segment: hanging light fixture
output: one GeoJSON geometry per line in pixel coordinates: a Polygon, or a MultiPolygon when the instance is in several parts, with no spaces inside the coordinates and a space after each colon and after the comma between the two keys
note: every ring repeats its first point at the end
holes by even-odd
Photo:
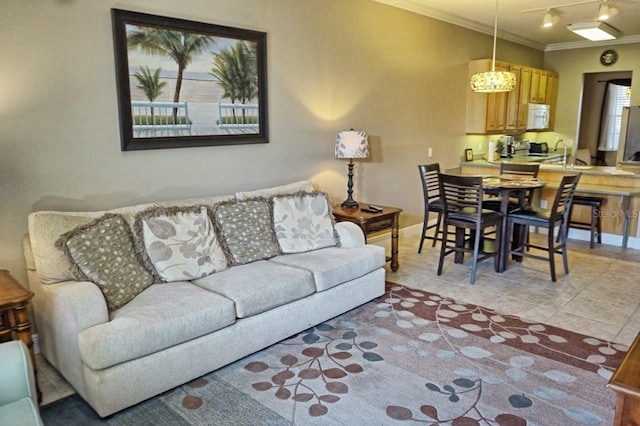
{"type": "Polygon", "coordinates": [[[608,4],[608,0],[605,0],[604,2],[600,4],[599,9],[599,15],[598,19],[602,21],[603,20],[607,20],[610,16],[610,9],[608,4]]]}
{"type": "Polygon", "coordinates": [[[470,85],[473,92],[488,93],[507,92],[511,91],[515,88],[516,78],[514,73],[506,71],[495,71],[496,42],[497,38],[498,6],[498,0],[496,0],[496,9],[494,25],[493,53],[492,62],[492,68],[490,72],[482,72],[473,74],[471,78],[470,85]]]}
{"type": "Polygon", "coordinates": [[[554,21],[554,17],[553,13],[551,9],[547,9],[547,11],[543,19],[543,27],[548,28],[552,26],[553,26],[554,21]]]}

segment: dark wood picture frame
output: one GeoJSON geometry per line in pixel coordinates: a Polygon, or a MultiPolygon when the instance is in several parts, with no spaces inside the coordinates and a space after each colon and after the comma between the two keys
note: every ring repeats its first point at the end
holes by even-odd
{"type": "Polygon", "coordinates": [[[465,161],[470,162],[468,161],[473,161],[473,151],[471,148],[467,148],[466,150],[465,148],[465,161]]]}
{"type": "Polygon", "coordinates": [[[112,18],[122,151],[221,145],[268,143],[266,33],[255,31],[116,9],[112,9],[112,18]]]}

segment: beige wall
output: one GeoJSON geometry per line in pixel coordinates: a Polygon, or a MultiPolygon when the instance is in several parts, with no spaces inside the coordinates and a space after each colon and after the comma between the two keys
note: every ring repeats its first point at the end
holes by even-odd
{"type": "MultiPolygon", "coordinates": [[[[467,143],[464,132],[468,60],[491,57],[492,38],[368,0],[135,0],[123,1],[51,0],[47,1],[3,0],[0,18],[0,37],[3,41],[0,73],[0,268],[10,269],[22,281],[25,276],[20,239],[27,229],[27,214],[40,209],[95,210],[150,201],[234,192],[310,178],[339,202],[346,197],[346,163],[333,158],[335,131],[352,128],[369,131],[373,157],[356,166],[355,199],[403,207],[402,226],[416,224],[422,220],[422,202],[416,164],[438,160],[445,168],[456,166],[467,143]],[[268,79],[270,143],[261,145],[212,147],[128,152],[120,152],[110,11],[114,7],[268,32],[268,79]],[[428,147],[433,147],[434,158],[426,158],[428,147]]],[[[541,67],[544,53],[499,40],[497,59],[541,67]]]]}
{"type": "MultiPolygon", "coordinates": [[[[632,90],[631,105],[640,105],[640,54],[640,43],[612,46],[606,46],[547,52],[544,61],[544,68],[555,71],[559,73],[558,99],[555,130],[554,136],[579,141],[578,128],[583,87],[583,74],[588,73],[593,73],[619,71],[632,71],[632,90]],[[608,49],[615,49],[618,53],[618,61],[614,65],[606,67],[600,64],[599,58],[602,52],[608,49]]],[[[547,134],[540,135],[552,141],[552,136],[547,134]]]]}

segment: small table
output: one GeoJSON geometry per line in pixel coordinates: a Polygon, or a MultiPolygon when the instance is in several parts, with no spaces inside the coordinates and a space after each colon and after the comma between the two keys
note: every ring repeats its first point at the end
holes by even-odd
{"type": "Polygon", "coordinates": [[[520,206],[524,207],[526,192],[532,189],[541,188],[546,186],[546,182],[530,178],[526,179],[503,176],[486,176],[483,181],[483,186],[485,190],[499,192],[501,197],[501,203],[500,212],[503,216],[501,231],[501,240],[498,244],[498,272],[505,272],[508,262],[508,256],[511,237],[508,232],[508,212],[509,196],[515,193],[518,197],[520,206]]]}
{"type": "MultiPolygon", "coordinates": [[[[25,343],[29,351],[34,371],[36,374],[35,354],[34,354],[30,320],[27,309],[30,300],[34,295],[34,293],[24,288],[11,276],[7,270],[0,270],[0,342],[4,342],[12,340],[20,340],[25,343]]],[[[37,383],[37,376],[36,379],[36,385],[38,402],[41,402],[42,395],[37,383]]]]}
{"type": "Polygon", "coordinates": [[[617,393],[617,399],[614,424],[616,426],[636,425],[640,423],[640,332],[636,337],[629,350],[607,385],[607,387],[613,390],[617,393]]]}
{"type": "MultiPolygon", "coordinates": [[[[378,206],[383,209],[382,212],[376,213],[361,211],[360,207],[352,208],[344,208],[339,204],[333,207],[335,218],[337,222],[348,221],[356,224],[361,228],[365,236],[365,243],[368,234],[386,229],[391,229],[391,256],[387,257],[387,261],[391,261],[390,266],[392,271],[396,272],[399,268],[398,254],[399,222],[399,216],[403,209],[395,207],[383,206],[378,206]]],[[[361,202],[359,206],[366,207],[372,203],[367,203],[361,202]]]]}

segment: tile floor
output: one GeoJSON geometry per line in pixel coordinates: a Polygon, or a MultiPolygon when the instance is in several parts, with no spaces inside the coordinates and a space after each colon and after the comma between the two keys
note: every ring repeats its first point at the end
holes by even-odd
{"type": "MultiPolygon", "coordinates": [[[[492,260],[480,262],[474,286],[469,284],[470,264],[466,263],[462,265],[453,264],[451,255],[446,258],[442,276],[436,276],[439,253],[439,248],[430,248],[430,241],[425,241],[422,253],[418,255],[419,235],[400,237],[400,269],[396,272],[387,271],[387,280],[498,310],[599,338],[629,345],[640,331],[640,250],[626,249],[605,245],[590,249],[587,242],[569,240],[569,259],[570,275],[564,276],[559,256],[558,280],[555,284],[550,280],[548,263],[529,259],[520,264],[512,263],[507,271],[501,274],[494,273],[492,260]]],[[[44,404],[71,394],[73,390],[47,362],[41,355],[37,355],[38,376],[44,404]]],[[[369,242],[388,247],[389,235],[383,235],[369,242]]]]}

